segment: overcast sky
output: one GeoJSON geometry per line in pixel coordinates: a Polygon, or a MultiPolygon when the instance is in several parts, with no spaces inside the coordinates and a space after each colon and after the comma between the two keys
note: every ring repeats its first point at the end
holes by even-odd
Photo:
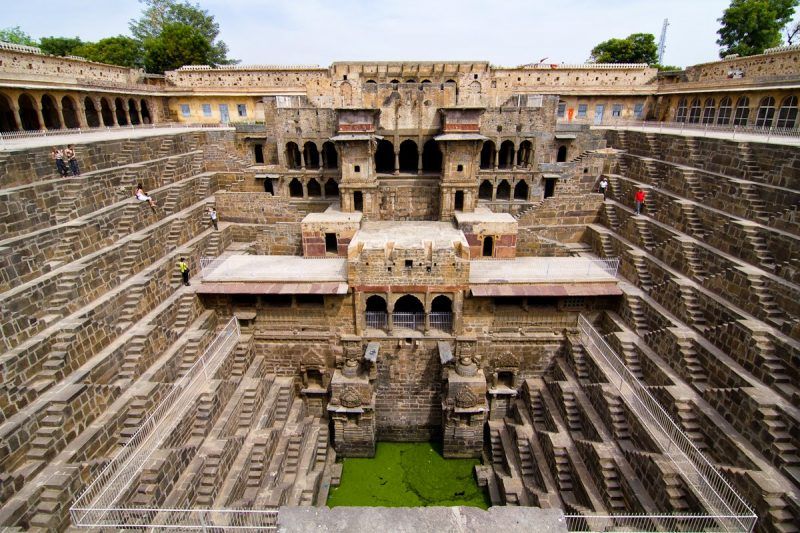
{"type": "MultiPolygon", "coordinates": [[[[230,46],[230,56],[245,63],[314,64],[326,66],[335,61],[362,60],[487,60],[496,65],[511,66],[534,62],[545,57],[552,63],[584,62],[595,44],[612,37],[623,37],[636,32],[654,33],[658,42],[664,17],[670,20],[664,64],[684,66],[718,59],[717,21],[730,0],[326,0],[200,0],[199,4],[215,16],[221,27],[221,38],[230,46]]],[[[87,41],[128,32],[127,22],[141,13],[142,4],[135,0],[4,0],[0,27],[19,25],[35,38],[52,35],[78,36],[87,41]]]]}

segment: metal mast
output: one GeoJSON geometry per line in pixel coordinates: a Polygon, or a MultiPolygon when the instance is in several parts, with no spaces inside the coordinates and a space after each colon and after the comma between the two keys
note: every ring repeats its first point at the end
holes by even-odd
{"type": "Polygon", "coordinates": [[[665,49],[666,39],[666,34],[669,23],[666,17],[663,22],[660,38],[658,46],[658,63],[663,65],[663,58],[665,49]]]}

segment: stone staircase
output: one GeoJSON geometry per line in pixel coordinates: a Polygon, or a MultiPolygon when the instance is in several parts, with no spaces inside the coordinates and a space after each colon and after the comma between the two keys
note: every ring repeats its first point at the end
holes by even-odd
{"type": "Polygon", "coordinates": [[[56,223],[64,223],[75,217],[75,206],[81,193],[82,185],[79,181],[71,180],[67,185],[62,188],[59,200],[58,206],[55,212],[55,217],[56,223]]]}
{"type": "Polygon", "coordinates": [[[759,408],[764,424],[767,428],[771,439],[770,452],[776,458],[779,465],[783,469],[800,467],[800,456],[796,447],[793,443],[793,438],[786,425],[783,421],[780,412],[776,409],[769,406],[759,408]]]}
{"type": "Polygon", "coordinates": [[[701,309],[696,295],[695,294],[695,289],[690,286],[681,283],[678,287],[680,292],[683,306],[685,310],[688,321],[691,326],[702,332],[707,328],[707,322],[701,309]]]}
{"type": "Polygon", "coordinates": [[[608,405],[608,409],[612,427],[610,428],[616,440],[620,441],[630,439],[630,429],[621,400],[615,394],[605,394],[606,401],[608,405]]]}
{"type": "Polygon", "coordinates": [[[633,221],[636,227],[641,244],[643,248],[649,251],[653,249],[656,244],[653,236],[646,219],[642,217],[633,217],[633,221]]]}
{"type": "Polygon", "coordinates": [[[700,281],[706,278],[709,274],[705,267],[703,262],[699,258],[696,244],[690,241],[685,240],[681,240],[680,244],[684,259],[689,268],[690,272],[694,278],[700,281]]]}
{"type": "Polygon", "coordinates": [[[740,196],[743,204],[751,214],[751,219],[764,223],[769,223],[769,213],[767,209],[766,204],[759,194],[755,184],[743,181],[738,181],[740,196]]]}
{"type": "Polygon", "coordinates": [[[760,267],[773,272],[776,268],[776,263],[774,257],[769,249],[767,242],[761,235],[757,227],[749,226],[744,226],[743,229],[746,238],[758,259],[760,267]]]}
{"type": "Polygon", "coordinates": [[[764,276],[757,274],[748,274],[748,279],[752,293],[756,295],[760,307],[767,321],[779,325],[783,322],[785,315],[783,311],[778,305],[769,290],[764,280],[764,276]]]}
{"type": "Polygon", "coordinates": [[[707,194],[700,178],[695,170],[686,168],[681,169],[684,181],[688,187],[690,193],[693,199],[699,202],[703,201],[707,194]]]}
{"type": "Polygon", "coordinates": [[[613,459],[608,457],[602,457],[598,460],[601,471],[605,498],[605,503],[614,514],[624,514],[627,508],[616,465],[613,459]]]}
{"type": "Polygon", "coordinates": [[[700,359],[694,346],[694,342],[691,339],[686,338],[677,340],[682,360],[682,365],[688,375],[688,379],[695,385],[702,385],[708,383],[708,375],[706,370],[700,359]]]}
{"type": "Polygon", "coordinates": [[[275,410],[275,421],[285,422],[287,420],[291,406],[293,402],[292,388],[291,383],[287,383],[285,379],[277,379],[275,383],[279,385],[278,395],[275,410]]]}
{"type": "Polygon", "coordinates": [[[583,428],[581,416],[574,393],[571,391],[563,391],[562,400],[564,408],[565,417],[565,421],[569,430],[576,432],[582,432],[583,428]]]}
{"type": "Polygon", "coordinates": [[[117,327],[119,331],[125,331],[135,320],[146,288],[145,284],[137,283],[132,285],[128,289],[127,296],[121,312],[119,316],[117,327]]]}
{"type": "Polygon", "coordinates": [[[620,224],[613,204],[606,202],[603,207],[606,218],[611,230],[618,231],[620,224]]]}
{"type": "Polygon", "coordinates": [[[637,296],[629,296],[627,301],[628,306],[636,333],[641,336],[647,334],[649,331],[648,322],[643,307],[642,301],[637,296]]]}
{"type": "Polygon", "coordinates": [[[648,292],[653,288],[653,280],[646,262],[644,256],[640,254],[631,255],[632,262],[635,268],[639,282],[638,285],[643,291],[648,292]]]}
{"type": "Polygon", "coordinates": [[[744,171],[744,177],[747,179],[751,179],[755,178],[754,181],[760,181],[764,174],[756,163],[751,150],[749,144],[741,141],[737,146],[738,153],[741,166],[744,171]]]}
{"type": "Polygon", "coordinates": [[[81,269],[72,269],[65,272],[59,276],[56,286],[56,292],[50,299],[48,303],[47,310],[48,314],[62,315],[64,311],[64,307],[75,297],[75,293],[82,273],[81,269]]]}
{"type": "Polygon", "coordinates": [[[554,457],[555,475],[558,488],[562,493],[573,491],[572,469],[568,454],[566,449],[559,447],[554,447],[553,451],[554,457]]]}
{"type": "Polygon", "coordinates": [[[692,236],[698,239],[704,239],[706,232],[702,223],[696,212],[694,203],[687,201],[678,202],[689,233],[692,236]]]}
{"type": "Polygon", "coordinates": [[[706,440],[701,428],[701,425],[696,416],[697,409],[691,402],[680,400],[675,403],[677,414],[677,420],[684,432],[698,450],[704,453],[707,448],[706,440]]]}

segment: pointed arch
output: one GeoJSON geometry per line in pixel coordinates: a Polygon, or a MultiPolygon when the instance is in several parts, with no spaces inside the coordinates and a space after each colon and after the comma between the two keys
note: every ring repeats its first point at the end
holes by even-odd
{"type": "Polygon", "coordinates": [[[101,100],[101,114],[104,126],[109,127],[114,126],[114,117],[109,100],[104,97],[101,100]]]}
{"type": "Polygon", "coordinates": [[[311,178],[307,183],[307,193],[309,197],[321,197],[322,193],[322,188],[318,181],[315,178],[311,178]]]}
{"type": "Polygon", "coordinates": [[[41,98],[41,110],[45,126],[47,130],[57,129],[61,129],[62,125],[58,113],[54,98],[48,94],[44,94],[41,98]]]}
{"type": "Polygon", "coordinates": [[[123,126],[129,124],[125,114],[125,103],[122,98],[118,97],[114,100],[115,106],[115,112],[118,125],[123,126]]]}
{"type": "Polygon", "coordinates": [[[289,193],[290,197],[297,198],[303,198],[303,186],[301,182],[297,178],[293,178],[289,184],[289,193]]]}
{"type": "Polygon", "coordinates": [[[500,181],[497,187],[496,198],[499,200],[510,200],[510,194],[511,190],[509,182],[504,179],[500,181]]]}
{"type": "Polygon", "coordinates": [[[399,168],[400,172],[417,172],[418,168],[418,151],[417,144],[413,140],[407,139],[400,144],[399,155],[399,168]]]}
{"type": "Polygon", "coordinates": [[[500,147],[498,167],[502,169],[507,169],[511,168],[514,162],[514,144],[511,140],[503,141],[500,147]]]}
{"type": "Polygon", "coordinates": [[[492,183],[488,180],[483,180],[479,187],[478,195],[479,199],[484,200],[491,200],[492,198],[493,188],[492,183]]]}
{"type": "Polygon", "coordinates": [[[339,189],[338,184],[334,178],[329,178],[325,183],[324,189],[326,197],[339,197],[339,189]]]}
{"type": "Polygon", "coordinates": [[[514,192],[513,196],[515,200],[527,200],[528,196],[529,188],[525,180],[521,180],[516,184],[514,188],[514,192]]]}
{"type": "Polygon", "coordinates": [[[71,96],[64,95],[61,100],[63,119],[64,117],[64,127],[66,128],[73,129],[80,128],[81,125],[78,116],[78,111],[75,102],[71,96]]]}
{"type": "Polygon", "coordinates": [[[310,169],[320,169],[320,158],[319,153],[317,147],[315,143],[311,141],[307,141],[303,147],[305,163],[305,168],[310,169]]]}
{"type": "Polygon", "coordinates": [[[12,106],[8,97],[4,94],[0,94],[0,131],[7,132],[18,131],[19,127],[12,106]]]}
{"type": "Polygon", "coordinates": [[[480,169],[492,169],[494,166],[496,151],[495,143],[490,140],[486,140],[483,144],[481,151],[480,162],[480,169]]]}

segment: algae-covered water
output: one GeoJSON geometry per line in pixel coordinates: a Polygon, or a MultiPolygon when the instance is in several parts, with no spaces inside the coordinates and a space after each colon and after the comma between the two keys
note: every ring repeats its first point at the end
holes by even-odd
{"type": "Polygon", "coordinates": [[[487,509],[491,504],[484,490],[477,486],[473,473],[473,467],[481,462],[477,459],[444,459],[437,445],[429,442],[411,443],[378,442],[375,458],[347,458],[343,460],[343,469],[340,486],[331,490],[327,503],[328,507],[345,506],[375,506],[398,507],[433,506],[470,506],[487,509]]]}

